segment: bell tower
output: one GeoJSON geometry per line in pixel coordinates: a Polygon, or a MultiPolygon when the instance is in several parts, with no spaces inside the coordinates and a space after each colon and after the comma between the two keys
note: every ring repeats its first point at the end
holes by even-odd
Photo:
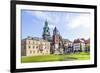
{"type": "Polygon", "coordinates": [[[45,25],[43,29],[43,35],[42,36],[44,40],[50,40],[50,28],[49,30],[47,19],[45,22],[45,25]]]}

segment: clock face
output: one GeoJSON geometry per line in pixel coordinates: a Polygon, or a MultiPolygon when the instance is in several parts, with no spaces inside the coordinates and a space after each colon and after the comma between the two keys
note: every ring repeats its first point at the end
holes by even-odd
{"type": "Polygon", "coordinates": [[[58,43],[58,40],[55,41],[58,43]]]}

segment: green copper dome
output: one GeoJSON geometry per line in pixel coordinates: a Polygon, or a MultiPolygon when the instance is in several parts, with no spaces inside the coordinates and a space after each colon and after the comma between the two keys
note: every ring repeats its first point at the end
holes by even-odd
{"type": "Polygon", "coordinates": [[[47,19],[45,22],[45,25],[43,29],[43,38],[44,40],[48,40],[50,37],[50,28],[49,30],[47,19]]]}

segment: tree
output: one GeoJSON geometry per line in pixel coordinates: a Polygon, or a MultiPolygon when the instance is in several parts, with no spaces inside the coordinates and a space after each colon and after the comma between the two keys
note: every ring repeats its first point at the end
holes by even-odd
{"type": "Polygon", "coordinates": [[[86,45],[85,49],[86,47],[86,52],[89,52],[90,50],[90,44],[86,44],[86,45]]]}
{"type": "Polygon", "coordinates": [[[82,46],[80,42],[80,52],[82,52],[82,46]]]}

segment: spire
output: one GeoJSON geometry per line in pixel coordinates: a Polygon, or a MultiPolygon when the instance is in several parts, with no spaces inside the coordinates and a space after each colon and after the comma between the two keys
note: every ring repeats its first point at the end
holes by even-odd
{"type": "Polygon", "coordinates": [[[55,27],[53,31],[54,36],[55,35],[59,34],[59,32],[56,27],[55,27]]]}
{"type": "Polygon", "coordinates": [[[54,30],[55,31],[58,29],[55,27],[54,30]]]}
{"type": "Polygon", "coordinates": [[[45,26],[48,27],[48,23],[46,19],[45,24],[45,26]]]}

